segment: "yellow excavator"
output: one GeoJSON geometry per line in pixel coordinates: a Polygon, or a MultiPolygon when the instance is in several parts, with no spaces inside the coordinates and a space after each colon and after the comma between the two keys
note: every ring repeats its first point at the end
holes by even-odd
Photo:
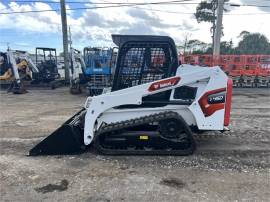
{"type": "Polygon", "coordinates": [[[17,63],[15,55],[18,51],[13,51],[8,49],[6,53],[0,53],[0,77],[1,87],[4,86],[9,86],[8,91],[8,92],[12,92],[16,94],[20,94],[28,92],[23,88],[22,81],[22,79],[30,79],[32,78],[32,74],[29,68],[29,66],[27,60],[22,58],[21,60],[19,57],[17,63]]]}
{"type": "Polygon", "coordinates": [[[57,86],[61,85],[62,81],[58,72],[57,66],[56,53],[56,49],[38,47],[40,48],[36,48],[36,64],[34,64],[29,54],[25,51],[16,50],[12,50],[8,49],[7,52],[3,53],[0,52],[0,84],[1,88],[8,87],[8,92],[12,92],[18,94],[24,93],[27,91],[21,86],[26,85],[24,86],[46,87],[50,86],[53,90],[57,86]],[[41,55],[39,54],[38,50],[41,50],[43,54],[41,55]]]}
{"type": "MultiPolygon", "coordinates": [[[[29,68],[28,65],[27,61],[24,59],[22,60],[16,65],[20,75],[20,73],[25,73],[25,76],[31,79],[32,77],[32,73],[29,68]]],[[[10,80],[14,79],[12,71],[12,68],[8,68],[3,75],[0,76],[0,80],[10,80]]],[[[1,63],[0,61],[0,65],[2,65],[1,63]]]]}

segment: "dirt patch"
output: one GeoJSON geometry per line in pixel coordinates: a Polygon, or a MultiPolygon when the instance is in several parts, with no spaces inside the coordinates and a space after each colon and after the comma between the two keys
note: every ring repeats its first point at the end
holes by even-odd
{"type": "Polygon", "coordinates": [[[62,180],[60,184],[48,184],[45,186],[37,188],[35,188],[36,191],[44,194],[47,193],[55,191],[64,191],[68,189],[68,186],[69,182],[65,179],[63,180],[62,180]]]}
{"type": "Polygon", "coordinates": [[[53,91],[49,90],[32,90],[27,94],[19,95],[8,94],[0,92],[0,104],[1,112],[4,116],[0,121],[0,188],[1,201],[86,201],[90,202],[131,201],[147,202],[152,201],[158,202],[169,201],[218,201],[269,201],[270,135],[270,121],[268,121],[270,114],[269,99],[270,94],[269,89],[234,89],[232,108],[230,131],[222,133],[212,131],[196,136],[197,150],[192,156],[107,156],[98,154],[91,146],[85,153],[79,155],[61,156],[31,157],[26,156],[31,148],[52,132],[77,111],[85,101],[86,95],[73,96],[69,94],[69,88],[58,88],[53,91]]]}
{"type": "Polygon", "coordinates": [[[186,187],[186,183],[181,180],[177,178],[170,177],[168,178],[163,178],[160,183],[160,184],[171,187],[178,189],[184,189],[182,188],[186,187]]]}

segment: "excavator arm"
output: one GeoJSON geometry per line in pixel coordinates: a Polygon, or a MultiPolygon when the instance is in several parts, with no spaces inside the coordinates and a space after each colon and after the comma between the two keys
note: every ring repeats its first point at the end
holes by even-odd
{"type": "Polygon", "coordinates": [[[70,91],[72,94],[76,94],[81,92],[80,79],[80,73],[84,72],[86,68],[86,66],[83,58],[80,52],[80,51],[77,50],[71,47],[70,50],[70,56],[71,60],[70,69],[70,91]]]}

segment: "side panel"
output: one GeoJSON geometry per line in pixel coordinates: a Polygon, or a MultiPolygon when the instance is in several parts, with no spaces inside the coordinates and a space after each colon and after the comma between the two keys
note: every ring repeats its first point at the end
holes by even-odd
{"type": "Polygon", "coordinates": [[[209,104],[210,100],[209,96],[213,94],[220,93],[226,93],[227,82],[228,78],[227,77],[223,71],[219,69],[216,69],[211,76],[208,82],[204,88],[205,89],[199,92],[202,94],[199,94],[195,101],[191,104],[189,108],[192,112],[196,120],[197,126],[200,130],[223,130],[224,128],[224,122],[225,106],[224,102],[222,103],[209,104]]]}
{"type": "Polygon", "coordinates": [[[137,118],[145,116],[163,112],[168,111],[173,111],[178,113],[184,118],[188,125],[195,125],[196,123],[194,118],[192,114],[185,105],[180,106],[178,105],[169,105],[165,107],[152,108],[148,108],[122,109],[113,109],[109,110],[105,113],[99,118],[98,119],[98,124],[99,124],[97,128],[99,128],[100,124],[104,123],[108,124],[121,121],[137,118]],[[114,119],[111,118],[114,117],[114,119]]]}
{"type": "Polygon", "coordinates": [[[199,100],[199,104],[206,118],[207,117],[208,117],[215,113],[215,112],[219,110],[224,109],[225,105],[225,98],[226,88],[219,88],[221,89],[217,89],[204,93],[203,95],[199,100]]]}

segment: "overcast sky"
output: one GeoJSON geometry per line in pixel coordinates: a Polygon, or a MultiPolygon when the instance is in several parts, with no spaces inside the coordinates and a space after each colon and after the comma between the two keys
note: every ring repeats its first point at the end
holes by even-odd
{"type": "MultiPolygon", "coordinates": [[[[202,23],[198,24],[192,13],[195,13],[197,4],[187,5],[151,5],[128,8],[114,8],[68,11],[68,24],[71,28],[73,45],[76,49],[81,49],[86,46],[103,46],[112,45],[111,38],[111,34],[144,34],[169,35],[175,40],[177,44],[181,44],[186,36],[190,39],[198,39],[207,43],[211,42],[209,23],[202,23]]],[[[32,13],[22,14],[0,15],[0,50],[5,50],[9,41],[10,48],[25,50],[32,52],[36,46],[54,47],[61,51],[62,47],[61,30],[61,23],[60,12],[54,12],[32,13]]],[[[225,14],[223,19],[224,33],[222,40],[228,40],[232,39],[235,44],[239,41],[238,37],[241,31],[258,32],[264,34],[270,39],[270,8],[246,7],[227,7],[230,11],[225,14]]],[[[0,12],[56,9],[60,6],[56,4],[40,3],[17,3],[6,0],[0,0],[0,12]]],[[[270,6],[270,0],[230,0],[230,3],[265,5],[270,6]]],[[[166,0],[146,0],[142,1],[128,0],[93,0],[91,2],[153,2],[168,1],[166,0]]],[[[92,4],[67,4],[67,8],[88,7],[92,7],[96,5],[92,4]]],[[[200,0],[195,0],[192,2],[200,2],[200,0]]],[[[76,0],[79,1],[89,1],[87,0],[76,0]]]]}

